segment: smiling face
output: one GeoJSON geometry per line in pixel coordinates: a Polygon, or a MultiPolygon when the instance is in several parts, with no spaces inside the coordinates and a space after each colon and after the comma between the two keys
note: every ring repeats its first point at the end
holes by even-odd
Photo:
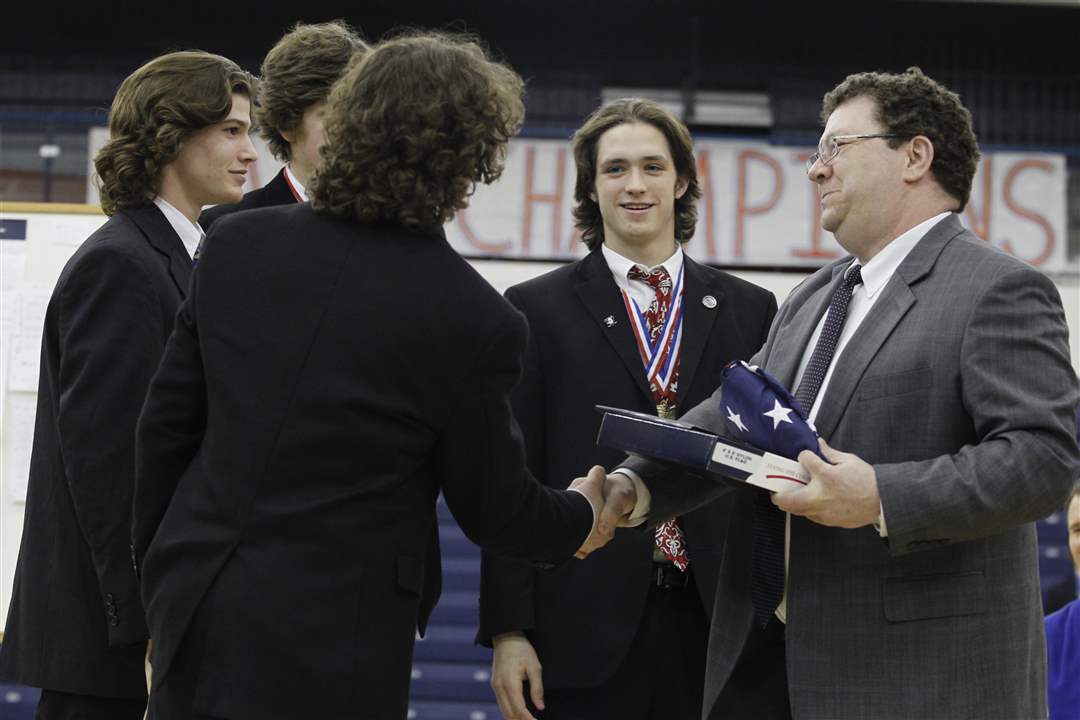
{"type": "Polygon", "coordinates": [[[604,243],[620,254],[632,259],[657,254],[663,260],[674,251],[675,202],[686,190],[686,182],[677,175],[668,142],[662,132],[649,123],[624,123],[613,127],[600,136],[597,147],[595,186],[591,197],[598,205],[603,222],[604,243]]]}
{"type": "MultiPolygon", "coordinates": [[[[906,158],[902,145],[894,150],[886,139],[874,138],[845,144],[828,165],[818,161],[809,170],[810,179],[817,184],[821,206],[822,228],[833,233],[841,246],[865,263],[882,242],[891,240],[890,234],[902,212],[905,186],[903,175],[906,158]]],[[[829,117],[821,140],[843,135],[875,134],[888,132],[878,119],[876,100],[867,96],[860,96],[841,104],[829,117]]]]}
{"type": "Polygon", "coordinates": [[[204,205],[237,202],[243,197],[243,187],[249,167],[258,157],[249,136],[250,124],[250,101],[246,95],[233,94],[231,110],[224,119],[194,132],[182,141],[177,157],[162,169],[160,195],[194,222],[204,205]]]}

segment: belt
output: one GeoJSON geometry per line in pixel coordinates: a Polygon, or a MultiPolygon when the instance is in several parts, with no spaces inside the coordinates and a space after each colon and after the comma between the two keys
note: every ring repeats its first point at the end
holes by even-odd
{"type": "Polygon", "coordinates": [[[671,563],[663,562],[654,562],[650,584],[661,589],[681,589],[687,586],[689,580],[688,571],[681,571],[671,563]]]}

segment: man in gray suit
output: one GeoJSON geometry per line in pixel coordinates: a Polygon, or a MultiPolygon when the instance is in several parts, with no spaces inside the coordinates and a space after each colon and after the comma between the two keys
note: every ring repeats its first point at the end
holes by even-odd
{"type": "MultiPolygon", "coordinates": [[[[823,225],[851,255],[820,269],[792,292],[773,322],[766,344],[752,360],[792,389],[820,434],[823,459],[804,451],[799,458],[813,478],[807,486],[771,496],[750,487],[738,489],[727,537],[711,632],[704,706],[707,717],[884,718],[1037,718],[1046,716],[1046,664],[1033,522],[1063,504],[1080,464],[1076,432],[1077,379],[1070,366],[1065,319],[1057,289],[1043,274],[985,243],[963,227],[958,216],[968,198],[978,156],[971,118],[958,97],[914,68],[902,74],[864,73],[850,76],[823,98],[824,135],[807,171],[819,189],[823,225]]],[[[640,522],[652,525],[725,493],[725,487],[633,457],[609,477],[601,529],[640,522]]],[[[682,417],[695,425],[723,432],[727,423],[718,393],[682,417]]]]}

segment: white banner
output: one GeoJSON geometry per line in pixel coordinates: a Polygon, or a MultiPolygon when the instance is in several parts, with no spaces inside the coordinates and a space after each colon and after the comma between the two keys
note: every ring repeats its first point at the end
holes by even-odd
{"type": "MultiPolygon", "coordinates": [[[[703,189],[697,229],[689,250],[697,259],[722,265],[770,267],[815,267],[844,254],[830,233],[820,229],[820,210],[815,186],[807,177],[804,164],[812,148],[776,146],[748,141],[698,140],[696,144],[699,179],[703,189]]],[[[464,255],[548,259],[580,257],[586,250],[573,226],[572,212],[575,168],[568,141],[518,139],[510,142],[505,172],[495,185],[478,187],[469,206],[446,229],[453,246],[464,255]]],[[[962,220],[979,236],[1047,272],[1060,272],[1066,268],[1066,172],[1064,155],[1001,152],[984,155],[974,180],[972,195],[962,220]]]]}

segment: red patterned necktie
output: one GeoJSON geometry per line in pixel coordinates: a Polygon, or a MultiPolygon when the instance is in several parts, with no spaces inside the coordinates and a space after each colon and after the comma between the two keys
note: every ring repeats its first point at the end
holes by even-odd
{"type": "MultiPolygon", "coordinates": [[[[650,345],[654,347],[662,333],[672,304],[672,280],[669,273],[662,266],[650,271],[644,270],[635,264],[628,272],[628,279],[645,282],[654,290],[654,296],[649,306],[643,313],[650,345]]],[[[685,571],[689,563],[684,535],[675,518],[659,524],[655,532],[656,547],[680,570],[685,571]]],[[[664,390],[654,383],[649,384],[659,415],[673,418],[677,393],[678,367],[676,363],[668,388],[664,390]]],[[[674,361],[678,363],[679,358],[677,354],[674,361]]],[[[658,347],[657,352],[663,351],[658,347]]]]}

